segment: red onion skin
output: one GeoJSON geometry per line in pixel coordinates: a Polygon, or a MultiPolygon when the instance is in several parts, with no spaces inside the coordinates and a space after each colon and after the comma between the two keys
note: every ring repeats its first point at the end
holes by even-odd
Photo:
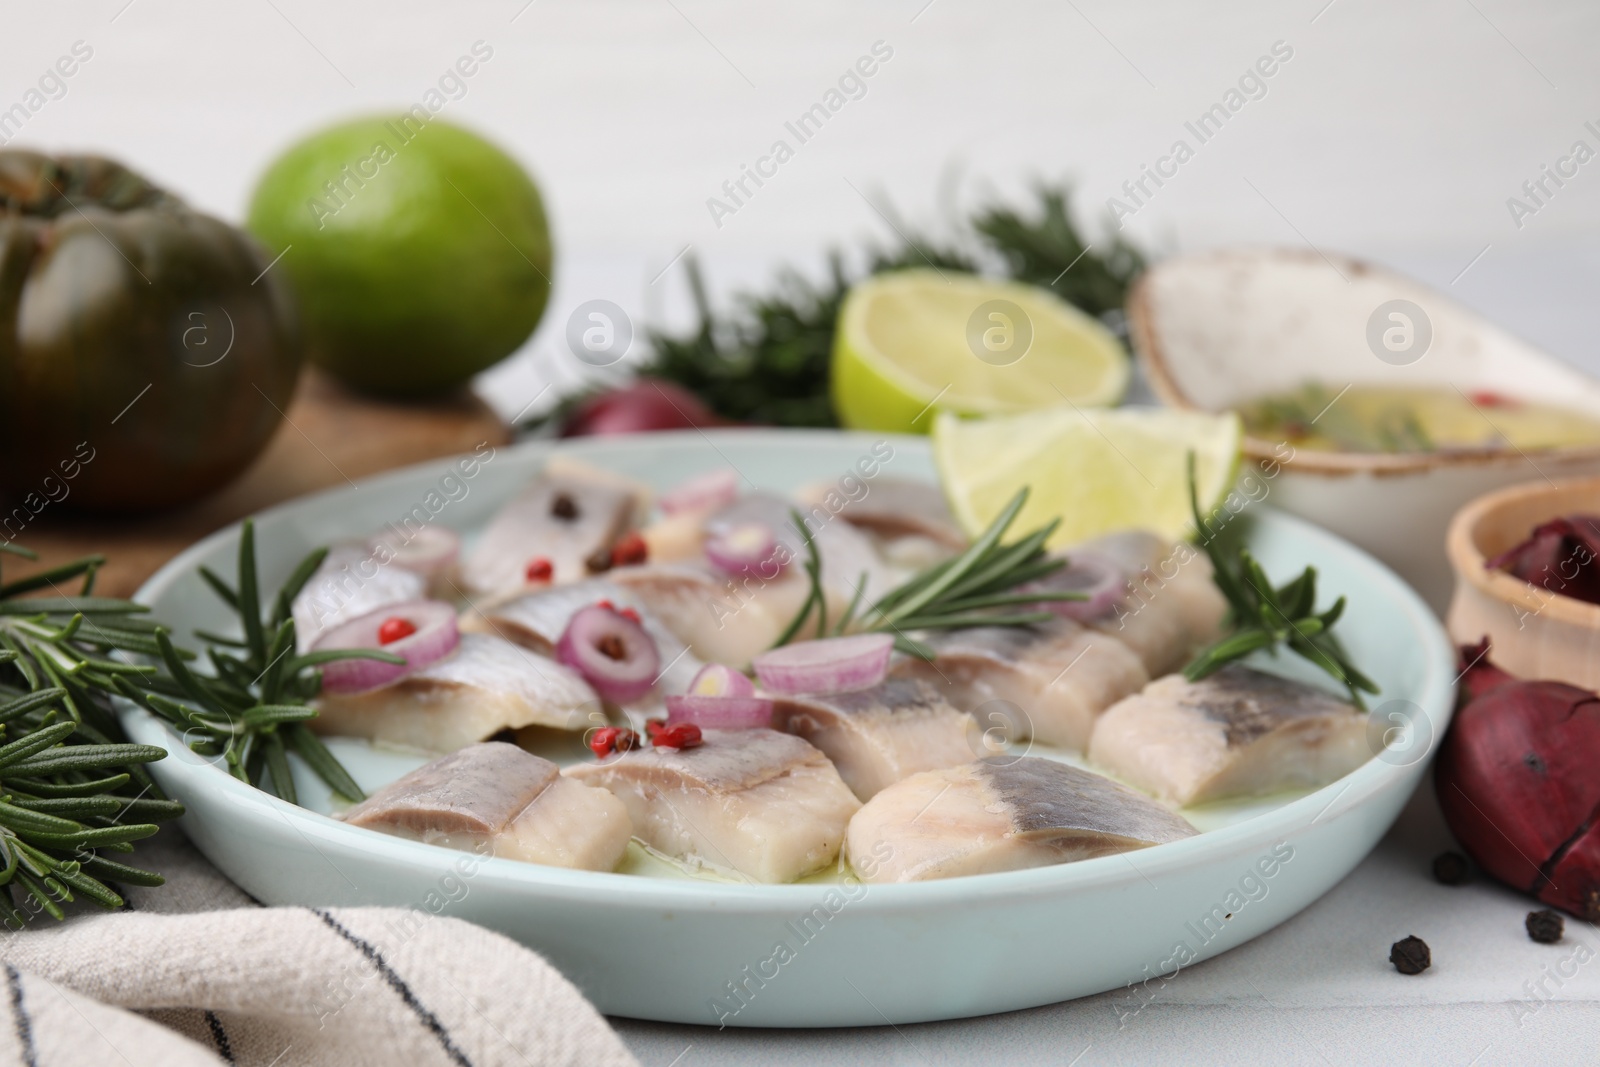
{"type": "Polygon", "coordinates": [[[1554,518],[1534,528],[1528,539],[1486,562],[1486,568],[1504,570],[1513,576],[1557,594],[1592,603],[1600,603],[1600,527],[1600,517],[1582,514],[1554,518]]]}
{"type": "Polygon", "coordinates": [[[626,386],[607,391],[582,402],[564,422],[560,436],[565,437],[617,434],[723,426],[731,423],[715,414],[699,397],[676,383],[652,378],[642,378],[626,386]]]}
{"type": "Polygon", "coordinates": [[[1464,662],[1478,661],[1465,669],[1462,685],[1464,703],[1442,745],[1435,767],[1435,788],[1444,817],[1460,843],[1485,871],[1502,881],[1588,921],[1600,921],[1600,757],[1600,696],[1559,682],[1519,680],[1491,665],[1483,647],[1462,649],[1464,662]]]}

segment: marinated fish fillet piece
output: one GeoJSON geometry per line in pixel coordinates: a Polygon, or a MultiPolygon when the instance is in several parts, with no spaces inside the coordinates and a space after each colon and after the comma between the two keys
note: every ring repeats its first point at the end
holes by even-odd
{"type": "Polygon", "coordinates": [[[969,628],[919,635],[937,654],[932,663],[908,656],[890,668],[893,675],[920,678],[956,707],[977,718],[980,730],[1000,726],[1015,740],[1029,736],[1079,753],[1085,748],[1096,717],[1110,705],[1145,686],[1150,679],[1140,660],[1126,645],[1103,633],[1065,618],[1034,626],[969,628]]]}
{"type": "Polygon", "coordinates": [[[375,552],[364,545],[340,545],[331,549],[320,566],[293,601],[292,612],[296,626],[297,651],[304,652],[325,631],[346,621],[388,605],[421,598],[427,596],[427,579],[417,573],[393,564],[381,565],[375,552]]]}
{"type": "Polygon", "coordinates": [[[1096,724],[1089,746],[1090,760],[1133,785],[1181,806],[1229,797],[1325,785],[1368,760],[1367,717],[1342,700],[1297,682],[1232,663],[1197,683],[1178,675],[1161,678],[1106,711],[1096,724]]]}
{"type": "Polygon", "coordinates": [[[668,855],[720,865],[764,883],[790,882],[829,865],[836,860],[848,821],[861,805],[823,754],[798,737],[765,729],[703,731],[703,745],[680,750],[657,748],[636,750],[566,771],[568,777],[610,789],[627,807],[635,836],[668,855]]]}
{"type": "Polygon", "coordinates": [[[947,702],[931,685],[910,678],[891,678],[868,689],[841,693],[776,697],[773,728],[802,737],[829,758],[846,784],[863,802],[886,787],[914,773],[971,761],[978,728],[971,718],[947,702]]]}
{"type": "MultiPolygon", "coordinates": [[[[1141,607],[1158,609],[1162,615],[1177,614],[1188,631],[1188,640],[1195,646],[1211,643],[1220,636],[1228,604],[1214,583],[1212,565],[1204,553],[1190,544],[1171,544],[1152,532],[1141,530],[1127,530],[1104,535],[1075,547],[1094,550],[1117,561],[1128,571],[1131,589],[1126,609],[1145,614],[1141,607]]],[[[1166,672],[1152,667],[1153,676],[1166,672]]]]}
{"type": "MultiPolygon", "coordinates": [[[[1132,530],[1110,534],[1068,549],[1064,554],[1069,560],[1075,553],[1094,554],[1120,567],[1127,575],[1126,596],[1100,616],[1084,624],[1113,637],[1135,651],[1151,677],[1158,677],[1183,667],[1200,647],[1217,639],[1228,605],[1211,579],[1211,567],[1205,556],[1190,545],[1174,546],[1148,531],[1132,530]]],[[[1039,588],[1069,588],[1066,570],[1040,580],[1039,588]]]]}
{"type": "Polygon", "coordinates": [[[1158,677],[1181,668],[1189,661],[1200,644],[1194,637],[1182,615],[1172,609],[1172,605],[1157,601],[1143,602],[1132,596],[1104,617],[1090,621],[1084,625],[1117,641],[1128,648],[1138,657],[1149,677],[1158,677]]]}
{"type": "Polygon", "coordinates": [[[916,774],[878,793],[850,820],[845,854],[867,882],[906,882],[1021,869],[1064,863],[1143,848],[1196,835],[1196,830],[1183,819],[1145,796],[1100,775],[1041,757],[994,756],[977,762],[916,774]]]}
{"type": "MultiPolygon", "coordinates": [[[[608,600],[620,609],[631,608],[638,612],[641,626],[655,642],[663,669],[657,688],[661,694],[682,694],[703,664],[632,589],[607,579],[594,579],[540,588],[487,603],[463,620],[463,630],[493,633],[544,656],[551,656],[574,613],[601,600],[608,600]]],[[[641,569],[632,567],[615,572],[619,575],[641,569]]]]}
{"type": "Polygon", "coordinates": [[[577,673],[555,661],[536,655],[492,634],[464,633],[455,652],[378,689],[348,694],[324,693],[316,699],[320,714],[308,724],[322,733],[366,738],[378,742],[431,752],[448,753],[488,738],[502,730],[536,725],[576,731],[604,721],[600,698],[577,673]]]}
{"type": "Polygon", "coordinates": [[[858,499],[852,500],[842,494],[835,483],[825,482],[803,487],[796,496],[807,504],[830,503],[839,508],[837,515],[852,524],[883,538],[924,537],[957,551],[967,546],[968,540],[954,518],[942,489],[936,483],[890,478],[879,478],[867,484],[867,492],[858,499]]]}
{"type": "Polygon", "coordinates": [[[755,491],[745,495],[711,515],[706,522],[708,532],[747,522],[760,522],[768,525],[794,561],[785,574],[792,577],[801,573],[800,563],[805,559],[805,548],[790,513],[798,510],[811,533],[821,562],[822,579],[830,613],[842,611],[854,595],[865,574],[865,602],[870,602],[893,586],[896,576],[883,560],[869,536],[821,505],[806,505],[771,492],[755,491]]]}
{"type": "Polygon", "coordinates": [[[679,641],[688,645],[692,657],[742,667],[756,654],[771,647],[806,601],[810,587],[799,567],[790,567],[769,582],[755,576],[735,579],[701,562],[624,567],[611,573],[608,580],[626,590],[679,641]]]}
{"type": "Polygon", "coordinates": [[[611,793],[561,776],[557,765],[509,743],[491,742],[469,746],[412,771],[338,817],[351,824],[444,847],[550,866],[606,871],[616,868],[632,835],[626,807],[611,793]]]}
{"type": "Polygon", "coordinates": [[[618,475],[559,457],[551,459],[541,473],[497,513],[461,566],[462,579],[468,592],[476,597],[510,592],[525,586],[528,562],[541,557],[551,562],[554,582],[571,582],[590,576],[589,560],[599,551],[608,550],[648,507],[648,490],[618,475]]]}

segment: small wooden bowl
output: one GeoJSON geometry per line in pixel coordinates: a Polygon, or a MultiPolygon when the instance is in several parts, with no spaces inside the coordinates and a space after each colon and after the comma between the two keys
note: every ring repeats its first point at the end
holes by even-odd
{"type": "Polygon", "coordinates": [[[1493,663],[1517,677],[1563,681],[1587,690],[1600,690],[1600,606],[1558,594],[1560,575],[1539,586],[1485,566],[1487,560],[1525,540],[1536,525],[1565,514],[1600,512],[1600,477],[1555,482],[1539,482],[1513,486],[1477,498],[1454,515],[1447,536],[1447,555],[1457,578],[1446,629],[1457,644],[1470,645],[1489,638],[1493,663]]]}

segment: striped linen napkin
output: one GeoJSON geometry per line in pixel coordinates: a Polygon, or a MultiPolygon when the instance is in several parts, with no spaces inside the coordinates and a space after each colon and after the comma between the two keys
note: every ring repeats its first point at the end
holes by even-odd
{"type": "Polygon", "coordinates": [[[19,932],[0,929],[5,988],[0,989],[0,1063],[40,1067],[122,1066],[367,1067],[638,1066],[614,1032],[574,987],[539,956],[502,936],[464,921],[396,908],[263,908],[218,872],[170,827],[140,846],[140,862],[167,875],[166,887],[128,890],[129,906],[120,912],[83,909],[62,923],[38,917],[19,932]]]}

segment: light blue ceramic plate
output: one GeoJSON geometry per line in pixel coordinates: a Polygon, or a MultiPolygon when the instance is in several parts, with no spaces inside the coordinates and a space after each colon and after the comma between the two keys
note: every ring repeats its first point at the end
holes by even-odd
{"type": "MultiPolygon", "coordinates": [[[[1380,839],[1417,783],[1452,710],[1453,662],[1448,640],[1422,601],[1385,567],[1339,538],[1258,505],[1250,539],[1269,573],[1281,580],[1309,562],[1319,567],[1326,597],[1347,594],[1351,603],[1340,630],[1353,656],[1382,686],[1372,733],[1378,756],[1342,780],[1313,793],[1191,814],[1205,834],[1143,851],[1054,867],[918,884],[757,886],[560,870],[456,853],[359,829],[246,786],[187,750],[176,736],[143,712],[129,710],[124,722],[136,740],[166,747],[172,756],[152,767],[162,786],[188,806],[184,829],[215,865],[262,901],[282,905],[396,905],[471,920],[509,935],[543,953],[607,1013],[685,1023],[767,1026],[879,1025],[989,1014],[1092,994],[1192,964],[1247,941],[1296,914],[1344,877],[1380,839]]],[[[470,534],[557,449],[665,488],[698,471],[731,464],[757,485],[783,490],[820,480],[860,476],[857,465],[879,439],[862,434],[731,430],[531,444],[500,450],[468,479],[448,462],[424,465],[279,506],[256,520],[265,581],[276,584],[315,545],[365,534],[419,506],[438,512],[435,521],[470,534]]],[[[138,597],[180,632],[226,626],[229,619],[195,573],[202,563],[231,575],[239,530],[229,527],[187,550],[148,582],[138,597]]],[[[347,743],[337,751],[365,787],[388,781],[420,761],[347,743]]],[[[881,476],[933,478],[925,439],[896,437],[881,476]]],[[[326,811],[327,793],[302,776],[307,802],[326,811]]]]}

